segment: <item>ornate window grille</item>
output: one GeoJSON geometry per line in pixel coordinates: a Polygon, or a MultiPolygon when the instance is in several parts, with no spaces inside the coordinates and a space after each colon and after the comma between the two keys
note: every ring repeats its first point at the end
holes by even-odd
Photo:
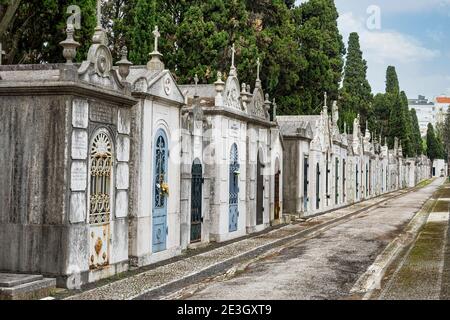
{"type": "Polygon", "coordinates": [[[94,138],[91,145],[90,164],[90,201],[89,224],[106,224],[110,222],[111,206],[111,185],[113,161],[112,152],[112,145],[111,140],[105,131],[100,131],[94,138]]]}
{"type": "Polygon", "coordinates": [[[155,186],[154,190],[155,194],[154,204],[155,208],[164,208],[165,204],[165,199],[163,190],[166,178],[166,143],[164,138],[161,134],[157,139],[156,144],[156,165],[155,169],[156,171],[155,182],[155,186]]]}

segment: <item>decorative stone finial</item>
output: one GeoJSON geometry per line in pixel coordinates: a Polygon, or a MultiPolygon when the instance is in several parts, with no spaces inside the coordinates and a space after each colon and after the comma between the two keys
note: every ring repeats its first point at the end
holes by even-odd
{"type": "Polygon", "coordinates": [[[257,62],[257,80],[260,80],[260,60],[258,57],[257,62]]]}
{"type": "Polygon", "coordinates": [[[237,74],[235,64],[235,54],[236,52],[235,45],[234,42],[231,49],[232,55],[232,61],[230,71],[230,75],[232,76],[236,76],[237,74]]]}
{"type": "Polygon", "coordinates": [[[121,60],[116,63],[119,67],[119,75],[121,76],[122,80],[122,82],[125,82],[130,72],[130,66],[133,64],[127,59],[128,51],[128,50],[126,46],[123,46],[121,50],[121,60]]]}
{"type": "Polygon", "coordinates": [[[272,117],[273,119],[271,120],[275,121],[277,117],[277,106],[275,98],[274,97],[272,104],[273,109],[272,110],[272,117]]]}
{"type": "Polygon", "coordinates": [[[160,71],[164,70],[164,64],[161,60],[162,56],[163,56],[158,50],[158,45],[159,39],[161,36],[158,26],[155,26],[155,28],[153,32],[154,38],[154,51],[150,53],[151,59],[147,64],[147,69],[151,71],[160,71]]]}
{"type": "Polygon", "coordinates": [[[334,102],[333,100],[332,111],[332,121],[334,126],[337,127],[338,122],[339,118],[339,111],[336,99],[334,102]]]}
{"type": "Polygon", "coordinates": [[[324,92],[324,104],[323,108],[324,114],[326,117],[328,113],[328,106],[327,104],[328,100],[327,102],[328,97],[327,92],[324,92]]]}
{"type": "Polygon", "coordinates": [[[97,44],[108,45],[107,35],[105,30],[103,28],[101,22],[102,18],[102,14],[101,5],[102,1],[101,0],[97,0],[97,7],[96,11],[97,16],[96,21],[97,19],[97,26],[96,26],[92,41],[93,41],[93,44],[97,44]]]}
{"type": "Polygon", "coordinates": [[[261,87],[260,72],[260,67],[261,65],[259,57],[257,60],[257,77],[255,86],[256,88],[260,88],[261,87]]]}
{"type": "Polygon", "coordinates": [[[198,95],[198,85],[199,79],[197,74],[195,74],[194,79],[195,88],[194,97],[197,97],[198,95]]]}
{"type": "Polygon", "coordinates": [[[219,70],[217,73],[217,81],[214,83],[216,92],[215,103],[215,105],[219,107],[223,106],[223,99],[222,92],[223,92],[225,88],[225,84],[222,79],[222,74],[219,70]]]}
{"type": "Polygon", "coordinates": [[[251,102],[251,94],[246,89],[247,87],[245,83],[242,83],[241,88],[241,98],[244,111],[247,107],[247,104],[251,102]]]}
{"type": "Polygon", "coordinates": [[[269,99],[269,94],[267,93],[266,92],[265,97],[264,105],[267,116],[269,115],[269,111],[271,106],[271,103],[269,99]]]}
{"type": "Polygon", "coordinates": [[[347,124],[344,120],[344,133],[346,136],[347,132],[347,124]]]}
{"type": "Polygon", "coordinates": [[[157,52],[158,52],[158,45],[159,39],[161,35],[159,31],[159,30],[158,26],[155,26],[155,28],[153,32],[154,38],[154,51],[157,52]]]}
{"type": "MultiPolygon", "coordinates": [[[[80,43],[76,42],[74,38],[75,29],[73,24],[68,24],[67,27],[66,32],[67,36],[66,40],[65,40],[59,43],[63,48],[63,55],[66,60],[67,65],[68,64],[73,64],[73,60],[75,59],[77,53],[77,49],[80,45],[80,43]]],[[[1,44],[0,46],[0,58],[1,56],[1,44]]],[[[1,57],[0,60],[1,62],[1,57]]]]}
{"type": "Polygon", "coordinates": [[[6,53],[2,48],[2,44],[0,41],[0,65],[2,65],[2,59],[3,55],[7,54],[6,53]]]}

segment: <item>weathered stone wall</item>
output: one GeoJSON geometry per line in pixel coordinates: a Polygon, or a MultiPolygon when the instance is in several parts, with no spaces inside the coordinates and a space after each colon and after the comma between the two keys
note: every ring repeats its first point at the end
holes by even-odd
{"type": "Polygon", "coordinates": [[[282,193],[284,210],[283,211],[284,214],[297,214],[297,204],[299,180],[299,173],[298,171],[300,167],[298,162],[303,160],[298,158],[299,152],[298,148],[300,143],[297,140],[285,139],[284,144],[285,147],[283,157],[283,166],[284,170],[283,175],[283,185],[285,186],[282,193]]]}
{"type": "Polygon", "coordinates": [[[67,229],[64,225],[68,218],[65,214],[68,205],[67,188],[68,168],[67,164],[68,150],[67,135],[69,106],[66,101],[70,99],[66,96],[1,96],[0,103],[0,178],[2,186],[0,190],[0,270],[54,274],[63,272],[66,249],[63,245],[67,236],[67,229]]]}

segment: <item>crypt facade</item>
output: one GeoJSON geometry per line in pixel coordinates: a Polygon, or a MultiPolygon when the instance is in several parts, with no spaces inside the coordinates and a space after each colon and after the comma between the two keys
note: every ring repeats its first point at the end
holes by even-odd
{"type": "Polygon", "coordinates": [[[394,150],[390,150],[367,131],[362,135],[358,117],[354,122],[352,135],[338,129],[339,111],[335,102],[329,111],[326,96],[322,114],[311,116],[278,116],[275,100],[270,101],[260,79],[261,67],[258,59],[253,86],[240,82],[236,67],[234,45],[229,72],[219,73],[214,84],[199,84],[197,77],[192,85],[178,85],[170,70],[165,69],[163,55],[158,50],[159,29],[152,32],[155,42],[150,61],[144,66],[134,66],[128,61],[126,48],[122,49],[120,60],[114,65],[105,30],[101,26],[101,13],[98,5],[97,25],[86,60],[79,64],[72,63],[79,45],[74,39],[74,27],[68,24],[66,40],[61,43],[66,64],[54,64],[0,66],[0,140],[1,156],[0,177],[4,185],[0,192],[0,271],[41,274],[58,279],[58,286],[72,288],[126,271],[132,266],[144,266],[179,255],[187,249],[213,242],[222,242],[264,230],[272,225],[284,222],[289,215],[308,217],[418,183],[430,175],[429,159],[404,159],[397,141],[394,150]]]}

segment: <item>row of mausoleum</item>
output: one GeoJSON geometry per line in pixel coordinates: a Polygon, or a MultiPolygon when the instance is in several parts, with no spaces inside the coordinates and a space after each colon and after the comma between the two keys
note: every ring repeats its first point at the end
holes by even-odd
{"type": "Polygon", "coordinates": [[[336,102],[329,113],[326,98],[323,110],[319,116],[277,116],[275,100],[270,100],[261,84],[259,59],[254,84],[240,83],[236,69],[234,45],[229,72],[219,73],[214,84],[202,84],[178,85],[170,70],[166,70],[158,47],[159,31],[155,29],[155,47],[147,66],[134,66],[127,60],[127,50],[123,47],[121,60],[114,66],[105,31],[98,22],[87,59],[80,64],[73,63],[79,43],[74,40],[74,26],[68,25],[66,40],[61,43],[67,63],[61,64],[20,65],[0,66],[0,143],[1,155],[0,178],[3,186],[0,190],[0,272],[33,273],[58,278],[58,286],[73,288],[138,267],[147,265],[182,254],[186,249],[214,242],[223,242],[263,230],[285,221],[285,217],[314,215],[416,184],[430,175],[429,159],[403,159],[400,145],[390,150],[367,131],[362,135],[358,117],[355,121],[352,135],[340,132],[337,125],[339,117],[336,102]]]}

